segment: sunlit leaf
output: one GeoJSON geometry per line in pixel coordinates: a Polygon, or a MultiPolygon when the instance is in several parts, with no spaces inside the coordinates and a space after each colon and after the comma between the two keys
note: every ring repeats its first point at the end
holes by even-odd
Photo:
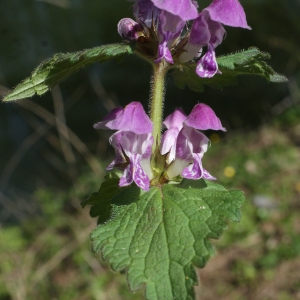
{"type": "Polygon", "coordinates": [[[214,88],[220,89],[223,87],[237,84],[237,76],[242,75],[256,75],[264,77],[269,81],[278,83],[287,81],[286,77],[275,72],[265,61],[265,60],[270,58],[269,54],[261,52],[256,48],[250,48],[250,49],[233,54],[222,56],[217,58],[219,69],[223,74],[217,74],[211,78],[201,78],[195,73],[196,63],[186,63],[181,65],[181,68],[174,69],[172,73],[175,82],[180,88],[184,88],[186,85],[194,91],[201,92],[204,90],[204,85],[210,86],[214,88]]]}
{"type": "Polygon", "coordinates": [[[93,252],[101,251],[103,259],[109,262],[113,270],[119,271],[126,270],[129,286],[133,291],[145,286],[145,294],[147,299],[195,299],[193,286],[197,284],[197,278],[194,267],[204,267],[206,263],[213,253],[213,248],[209,242],[210,238],[219,238],[223,231],[227,226],[226,220],[239,221],[241,216],[240,207],[244,199],[243,193],[239,191],[229,191],[219,185],[201,180],[197,181],[183,180],[179,185],[168,184],[161,187],[152,187],[149,192],[143,192],[135,186],[123,189],[112,198],[112,208],[110,221],[98,226],[91,234],[93,252]]]}
{"type": "Polygon", "coordinates": [[[76,72],[80,69],[96,62],[102,63],[117,57],[121,57],[128,54],[132,54],[133,50],[129,44],[111,44],[88,49],[73,53],[60,53],[56,54],[51,58],[43,62],[32,72],[31,76],[27,78],[8,94],[4,97],[3,101],[7,102],[29,97],[36,95],[42,95],[68,76],[76,72]]]}

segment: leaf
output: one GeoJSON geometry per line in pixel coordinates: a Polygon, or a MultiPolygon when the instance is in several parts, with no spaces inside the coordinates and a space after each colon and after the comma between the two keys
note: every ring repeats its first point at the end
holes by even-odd
{"type": "Polygon", "coordinates": [[[196,67],[196,63],[187,63],[182,65],[181,69],[177,69],[172,73],[176,84],[182,89],[186,85],[194,91],[201,92],[204,90],[204,84],[215,88],[220,89],[224,86],[234,85],[237,84],[237,75],[255,75],[262,76],[271,82],[286,82],[287,78],[284,76],[276,73],[265,61],[265,60],[270,58],[269,54],[261,52],[256,48],[250,48],[250,49],[237,53],[219,57],[217,59],[219,69],[223,74],[217,74],[211,78],[202,78],[197,75],[195,71],[196,67]]]}
{"type": "Polygon", "coordinates": [[[60,53],[56,54],[51,58],[43,62],[32,72],[31,76],[27,78],[22,82],[12,91],[4,97],[3,101],[7,102],[33,96],[34,94],[42,95],[71,74],[76,72],[81,68],[85,67],[95,62],[102,63],[117,57],[121,57],[127,54],[132,54],[133,50],[129,44],[110,44],[72,53],[60,53]]]}
{"type": "Polygon", "coordinates": [[[149,192],[141,192],[135,185],[123,190],[112,198],[112,219],[93,230],[91,234],[92,248],[94,252],[102,251],[102,257],[109,262],[113,270],[118,271],[126,270],[130,288],[133,291],[145,286],[146,299],[155,300],[176,299],[181,300],[195,298],[193,286],[197,284],[197,278],[194,267],[203,267],[214,252],[208,238],[219,238],[226,226],[226,220],[239,221],[241,217],[240,207],[244,199],[243,193],[239,191],[229,191],[219,185],[201,180],[197,181],[183,180],[179,185],[166,184],[162,188],[152,187],[149,192]]]}
{"type": "Polygon", "coordinates": [[[90,217],[98,217],[98,224],[104,223],[110,218],[111,210],[111,199],[116,195],[121,192],[124,188],[120,188],[118,184],[119,184],[120,177],[114,173],[110,173],[104,177],[106,180],[102,183],[100,188],[98,192],[94,193],[89,197],[85,200],[81,202],[83,209],[87,205],[91,205],[90,212],[90,217]]]}

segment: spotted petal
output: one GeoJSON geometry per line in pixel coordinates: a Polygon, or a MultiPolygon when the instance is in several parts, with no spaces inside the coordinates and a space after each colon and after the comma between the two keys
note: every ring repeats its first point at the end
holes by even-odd
{"type": "Polygon", "coordinates": [[[199,61],[197,64],[196,71],[199,77],[206,78],[210,78],[212,77],[216,74],[218,70],[218,66],[216,58],[215,51],[212,45],[209,44],[207,52],[204,55],[199,61]]]}
{"type": "Polygon", "coordinates": [[[150,182],[148,177],[144,170],[142,168],[140,164],[141,156],[140,154],[132,154],[130,158],[130,163],[126,168],[119,182],[119,186],[126,186],[130,185],[133,181],[141,188],[146,191],[148,191],[150,186],[150,182]]]}
{"type": "Polygon", "coordinates": [[[202,161],[203,153],[194,153],[193,155],[193,159],[194,159],[192,164],[184,169],[182,173],[182,175],[184,178],[196,180],[202,178],[203,176],[203,172],[202,161]]]}

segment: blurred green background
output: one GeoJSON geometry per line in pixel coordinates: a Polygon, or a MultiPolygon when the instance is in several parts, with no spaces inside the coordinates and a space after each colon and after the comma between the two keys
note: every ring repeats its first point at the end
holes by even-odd
{"type": "MultiPolygon", "coordinates": [[[[120,62],[112,62],[101,65],[96,64],[77,73],[43,96],[0,105],[0,299],[101,299],[141,299],[142,292],[132,294],[128,291],[125,276],[110,272],[109,267],[93,256],[89,249],[88,234],[97,222],[89,217],[88,208],[82,210],[79,202],[98,189],[106,167],[114,153],[108,142],[109,132],[96,132],[91,126],[117,105],[125,105],[131,101],[141,101],[146,109],[152,68],[136,57],[129,57],[120,62]]],[[[227,38],[217,49],[217,55],[229,53],[255,46],[273,56],[269,62],[276,71],[287,76],[290,82],[284,84],[271,84],[261,78],[241,77],[237,86],[225,88],[221,91],[208,88],[201,94],[177,88],[169,77],[167,84],[165,116],[176,107],[183,107],[187,114],[197,102],[208,103],[216,112],[228,132],[224,135],[208,132],[213,144],[204,158],[204,166],[223,184],[230,188],[238,188],[245,191],[247,201],[243,207],[243,218],[240,224],[231,224],[220,241],[214,241],[217,254],[199,274],[200,284],[196,289],[201,299],[300,299],[300,120],[300,43],[299,0],[241,0],[252,31],[227,27],[227,38]]],[[[131,3],[124,0],[105,1],[85,0],[0,0],[0,96],[4,95],[31,72],[40,62],[58,52],[72,52],[108,43],[121,42],[116,30],[116,23],[123,17],[132,17],[131,3]]],[[[206,7],[210,1],[199,1],[200,8],[206,7]]]]}

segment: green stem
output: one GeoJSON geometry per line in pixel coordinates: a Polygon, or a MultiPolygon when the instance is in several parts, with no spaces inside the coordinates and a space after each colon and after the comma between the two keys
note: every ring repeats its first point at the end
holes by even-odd
{"type": "Polygon", "coordinates": [[[164,98],[165,78],[166,73],[168,69],[168,64],[163,61],[158,64],[154,64],[154,72],[151,92],[150,99],[150,117],[153,123],[153,136],[154,140],[153,147],[153,154],[157,145],[159,148],[160,142],[162,125],[163,103],[164,98]]]}

